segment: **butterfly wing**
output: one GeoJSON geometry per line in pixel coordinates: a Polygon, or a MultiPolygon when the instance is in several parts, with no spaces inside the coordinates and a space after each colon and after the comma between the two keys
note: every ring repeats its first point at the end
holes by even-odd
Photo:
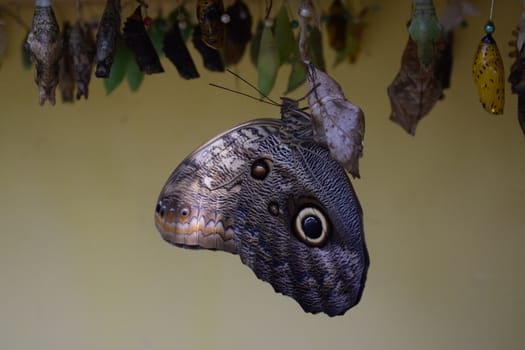
{"type": "Polygon", "coordinates": [[[236,220],[234,211],[241,195],[241,174],[247,165],[247,160],[250,154],[256,151],[260,142],[271,134],[278,132],[280,124],[279,120],[261,119],[231,129],[211,140],[193,152],[176,168],[167,181],[160,194],[155,213],[155,223],[163,238],[174,245],[188,247],[225,250],[233,253],[237,252],[233,229],[236,220]]]}
{"type": "Polygon", "coordinates": [[[344,169],[329,157],[329,151],[315,143],[303,142],[299,145],[282,138],[281,120],[257,120],[229,130],[202,146],[185,159],[169,178],[160,195],[155,214],[156,225],[165,240],[177,246],[225,250],[240,255],[241,261],[252,269],[258,278],[271,284],[277,292],[294,298],[306,312],[316,313],[323,312],[331,316],[342,314],[359,302],[364,286],[368,264],[368,255],[364,241],[361,208],[344,169]]]}
{"type": "Polygon", "coordinates": [[[245,173],[243,183],[243,192],[236,210],[236,216],[242,226],[236,228],[239,232],[238,252],[243,263],[249,266],[260,279],[270,283],[275,291],[294,298],[306,312],[315,313],[323,312],[331,316],[340,315],[359,302],[364,288],[369,260],[364,237],[361,208],[350,182],[343,168],[330,157],[328,150],[314,143],[305,143],[298,147],[281,142],[278,135],[273,135],[262,142],[256,155],[251,161],[250,171],[245,173]],[[266,164],[266,176],[256,176],[258,164],[266,164]]]}

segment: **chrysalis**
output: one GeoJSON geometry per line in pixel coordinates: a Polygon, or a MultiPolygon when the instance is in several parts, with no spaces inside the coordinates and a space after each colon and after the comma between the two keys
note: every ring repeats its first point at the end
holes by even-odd
{"type": "Polygon", "coordinates": [[[346,43],[346,30],[349,13],[341,0],[334,0],[330,6],[328,12],[326,24],[326,28],[328,36],[328,40],[330,47],[337,51],[344,50],[346,43]]]}
{"type": "Polygon", "coordinates": [[[441,26],[436,15],[434,5],[432,0],[413,0],[413,11],[412,16],[408,30],[411,38],[416,42],[419,61],[424,68],[428,68],[434,59],[436,50],[436,44],[440,38],[441,34],[441,26]]]}
{"type": "Polygon", "coordinates": [[[205,68],[211,71],[218,72],[224,72],[225,68],[224,64],[219,51],[205,44],[202,39],[201,31],[200,26],[195,26],[192,36],[192,41],[194,46],[201,55],[202,57],[205,68]]]}
{"type": "Polygon", "coordinates": [[[111,68],[117,48],[117,42],[120,35],[121,15],[121,4],[120,0],[107,0],[105,8],[100,22],[96,38],[97,47],[96,56],[96,68],[95,75],[99,78],[109,78],[111,68]]]}
{"type": "Polygon", "coordinates": [[[511,67],[510,73],[508,80],[511,85],[512,93],[517,94],[518,96],[518,107],[517,114],[519,123],[524,134],[525,134],[525,46],[524,41],[520,37],[525,29],[525,8],[524,8],[519,26],[517,30],[512,32],[516,39],[508,43],[514,47],[514,51],[510,53],[510,57],[515,57],[515,60],[511,67]]]}
{"type": "Polygon", "coordinates": [[[79,20],[73,27],[70,35],[69,44],[74,65],[74,76],[77,88],[76,98],[80,99],[83,95],[87,100],[89,92],[89,86],[92,70],[95,52],[95,44],[90,31],[89,30],[86,25],[79,20]]]}
{"type": "Polygon", "coordinates": [[[61,94],[62,102],[66,103],[70,103],[74,102],[74,90],[75,86],[74,73],[74,64],[69,43],[69,40],[71,33],[72,28],[70,22],[66,22],[63,24],[62,37],[63,46],[62,51],[62,56],[60,60],[59,83],[59,87],[61,94]]]}
{"type": "Polygon", "coordinates": [[[123,29],[123,36],[126,44],[134,56],[140,70],[147,74],[162,73],[164,70],[160,62],[160,60],[145,29],[141,10],[142,6],[140,4],[131,16],[127,19],[123,29]]]}
{"type": "Polygon", "coordinates": [[[252,36],[251,27],[252,29],[252,18],[248,6],[241,0],[236,0],[235,3],[226,9],[226,13],[229,17],[229,21],[226,25],[225,40],[223,51],[224,58],[226,65],[233,65],[239,63],[243,56],[246,48],[247,43],[251,40],[252,36]]]}
{"type": "Polygon", "coordinates": [[[486,34],[482,39],[477,50],[472,67],[472,76],[477,87],[481,103],[484,109],[490,113],[495,115],[502,114],[504,109],[504,97],[505,90],[504,86],[505,82],[504,69],[502,59],[495,41],[492,36],[494,29],[494,24],[490,20],[484,27],[486,34]]]}
{"type": "Polygon", "coordinates": [[[166,56],[175,66],[180,76],[185,79],[191,79],[198,78],[199,74],[196,68],[193,60],[186,45],[182,36],[178,21],[177,20],[164,36],[163,49],[166,56]]]}
{"type": "Polygon", "coordinates": [[[201,38],[204,43],[212,48],[217,49],[222,48],[224,44],[225,26],[221,19],[221,18],[224,13],[224,6],[222,0],[197,0],[196,12],[201,34],[201,38]]]}
{"type": "Polygon", "coordinates": [[[31,30],[26,41],[27,49],[31,54],[31,58],[36,67],[35,72],[35,82],[39,88],[39,104],[43,105],[47,99],[53,105],[55,105],[55,90],[59,80],[59,62],[62,52],[62,39],[60,35],[60,30],[53,11],[49,1],[36,0],[34,13],[31,30]]]}
{"type": "Polygon", "coordinates": [[[346,59],[350,63],[355,63],[361,47],[362,38],[365,25],[364,20],[368,12],[368,8],[366,7],[361,10],[358,16],[352,16],[348,13],[349,18],[346,23],[345,34],[345,44],[343,50],[336,51],[336,56],[334,66],[338,65],[340,63],[346,59]]]}

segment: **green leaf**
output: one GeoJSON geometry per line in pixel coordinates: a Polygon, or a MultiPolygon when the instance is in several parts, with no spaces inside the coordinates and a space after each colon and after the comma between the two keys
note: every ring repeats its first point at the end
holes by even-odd
{"type": "Polygon", "coordinates": [[[163,49],[163,41],[165,32],[167,27],[167,23],[164,19],[159,16],[154,20],[152,24],[149,28],[147,32],[150,39],[153,45],[158,56],[160,57],[164,54],[163,49]]]}
{"type": "Polygon", "coordinates": [[[284,2],[283,2],[275,20],[275,26],[274,30],[275,38],[276,45],[278,49],[281,63],[287,62],[291,62],[291,57],[294,53],[297,45],[292,28],[290,22],[287,9],[284,2]]]}
{"type": "Polygon", "coordinates": [[[292,63],[292,69],[288,81],[288,85],[285,94],[287,94],[298,88],[300,86],[306,81],[306,71],[303,62],[297,57],[292,63]]]}
{"type": "Polygon", "coordinates": [[[132,92],[136,92],[138,90],[144,79],[144,74],[139,68],[137,64],[134,60],[130,60],[127,65],[126,68],[126,76],[128,84],[132,92]]]}
{"type": "Polygon", "coordinates": [[[256,68],[257,66],[257,62],[259,51],[262,33],[264,26],[263,20],[259,20],[257,24],[255,34],[252,39],[251,41],[250,52],[250,59],[252,63],[256,68]]]}
{"type": "Polygon", "coordinates": [[[259,51],[257,60],[258,82],[258,88],[263,96],[268,96],[275,83],[279,66],[280,67],[279,54],[272,31],[271,26],[264,26],[262,33],[259,51]]]}
{"type": "Polygon", "coordinates": [[[326,71],[326,66],[323,54],[323,50],[322,35],[317,27],[310,27],[309,39],[309,43],[310,55],[312,62],[317,68],[323,71],[326,71]]]}
{"type": "Polygon", "coordinates": [[[129,61],[133,60],[131,53],[125,44],[122,38],[119,38],[113,64],[112,64],[109,77],[104,80],[104,84],[107,96],[113,91],[121,84],[124,79],[126,72],[127,65],[129,61]]]}

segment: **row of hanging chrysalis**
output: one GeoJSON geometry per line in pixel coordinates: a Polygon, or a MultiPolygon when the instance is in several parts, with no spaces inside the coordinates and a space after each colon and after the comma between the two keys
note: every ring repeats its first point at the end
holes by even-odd
{"type": "MultiPolygon", "coordinates": [[[[224,63],[220,61],[224,60],[224,56],[207,49],[206,47],[201,50],[197,50],[202,53],[205,67],[213,71],[224,71],[224,63]]],[[[296,60],[292,62],[281,59],[277,65],[278,67],[284,63],[292,63],[293,67],[293,71],[290,77],[287,92],[292,90],[304,83],[305,79],[304,69],[301,69],[299,62],[296,60]]],[[[118,74],[113,75],[105,74],[101,70],[100,74],[95,74],[99,77],[106,78],[111,78],[105,80],[106,91],[109,93],[123,80],[124,76],[121,68],[118,74]]],[[[191,63],[179,63],[176,67],[183,78],[190,79],[198,76],[195,69],[190,68],[195,66],[192,61],[187,61],[191,63]],[[186,65],[190,66],[189,73],[184,71],[184,66],[186,65]],[[180,70],[179,67],[183,67],[180,70]]],[[[138,89],[143,78],[132,64],[128,69],[128,82],[130,82],[130,87],[134,90],[138,89]],[[135,76],[135,84],[132,84],[130,77],[130,71],[132,72],[131,76],[135,76]]],[[[318,57],[317,62],[319,67],[323,69],[325,68],[324,60],[322,56],[322,51],[321,34],[316,33],[311,36],[319,41],[318,43],[310,46],[316,50],[314,57],[318,57]]],[[[338,37],[344,36],[340,32],[340,31],[348,28],[340,26],[341,23],[336,21],[327,21],[327,28],[330,38],[337,34],[338,37]],[[339,25],[339,29],[334,31],[332,27],[336,27],[339,25]]],[[[331,44],[330,46],[335,48],[338,53],[336,64],[340,63],[345,55],[349,55],[349,61],[354,63],[356,51],[346,52],[342,50],[340,44],[339,46],[331,44]]],[[[287,10],[285,5],[287,1],[283,1],[276,20],[278,20],[280,15],[284,15],[288,22],[287,26],[290,31],[297,26],[297,21],[289,19],[287,10]]],[[[220,15],[219,20],[222,25],[226,25],[231,19],[224,11],[220,10],[220,15]]],[[[110,12],[111,8],[114,8],[118,1],[108,0],[106,6],[104,13],[110,12]],[[112,4],[113,2],[113,6],[109,6],[112,4]]],[[[149,25],[151,26],[155,24],[148,15],[142,20],[145,25],[149,25]]],[[[253,51],[257,51],[255,46],[251,51],[252,61],[257,66],[258,57],[254,57],[253,51]]],[[[259,26],[258,33],[261,34],[261,23],[265,23],[268,26],[272,26],[272,21],[260,21],[259,26]]],[[[243,53],[244,49],[241,49],[242,53],[232,62],[227,62],[226,65],[237,63],[243,53]]],[[[268,93],[274,83],[270,83],[268,88],[264,88],[264,86],[260,86],[265,93],[268,93]]],[[[344,9],[344,13],[338,14],[348,19],[348,13],[346,9],[344,9]]],[[[206,46],[211,48],[213,51],[213,43],[208,42],[206,46]]],[[[328,17],[337,15],[329,11],[328,17]]],[[[180,21],[179,24],[182,28],[184,25],[184,21],[180,21]]],[[[157,69],[152,72],[163,71],[163,69],[157,69]]],[[[210,35],[203,35],[202,38],[208,38],[210,35]]],[[[235,4],[242,3],[242,1],[235,1],[235,4]]],[[[333,8],[334,4],[340,3],[340,1],[334,1],[333,8]]],[[[161,52],[156,44],[157,52],[161,52]]],[[[121,44],[118,48],[125,49],[121,44]]],[[[330,42],[333,43],[336,39],[331,39],[330,42]]],[[[286,45],[289,47],[293,47],[296,45],[286,45]]],[[[251,34],[251,28],[247,32],[251,34]]],[[[109,66],[108,72],[112,71],[109,66]]],[[[142,38],[147,38],[144,34],[142,38]]],[[[28,66],[27,59],[25,65],[28,66]]],[[[190,21],[189,16],[186,20],[190,21]]],[[[211,31],[212,35],[215,31],[211,31]]],[[[269,80],[273,80],[273,78],[269,78],[269,80]]],[[[104,19],[104,14],[101,18],[104,19]]],[[[151,35],[151,30],[148,31],[151,35]]],[[[116,49],[117,44],[114,44],[116,49]]],[[[249,11],[248,7],[245,8],[249,11]]],[[[187,41],[187,35],[185,39],[187,41]]],[[[125,56],[123,53],[121,56],[125,56]]],[[[72,99],[66,99],[70,101],[72,99]]]]}

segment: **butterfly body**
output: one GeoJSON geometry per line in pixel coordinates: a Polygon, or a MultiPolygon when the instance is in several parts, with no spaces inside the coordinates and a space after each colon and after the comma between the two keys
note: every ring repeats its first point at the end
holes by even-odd
{"type": "Polygon", "coordinates": [[[295,116],[284,112],[282,120],[270,119],[255,120],[229,130],[210,141],[188,156],[169,178],[159,197],[155,215],[156,225],[164,239],[177,246],[223,250],[239,255],[243,263],[251,268],[259,279],[269,282],[277,292],[293,297],[306,312],[316,313],[323,312],[331,316],[340,315],[359,302],[364,287],[369,260],[364,238],[361,207],[343,167],[329,157],[329,151],[313,141],[309,115],[298,110],[295,116]]]}

